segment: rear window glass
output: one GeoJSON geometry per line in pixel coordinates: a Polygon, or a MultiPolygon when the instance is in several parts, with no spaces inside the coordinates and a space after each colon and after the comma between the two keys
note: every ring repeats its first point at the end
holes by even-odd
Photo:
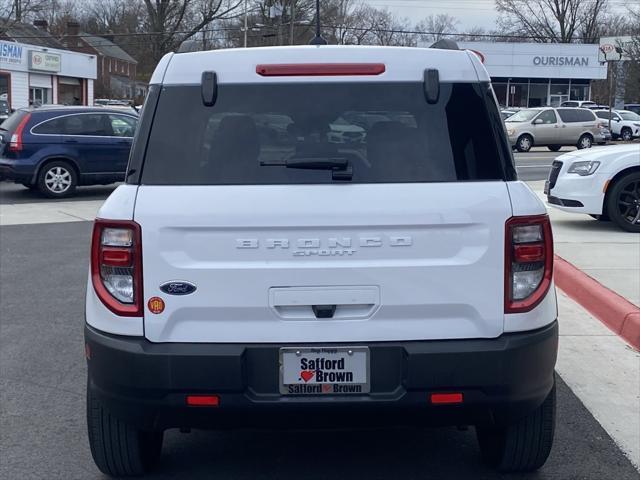
{"type": "Polygon", "coordinates": [[[503,137],[500,117],[488,86],[481,84],[442,84],[437,104],[427,104],[422,83],[369,83],[355,84],[325,83],[319,84],[289,83],[256,85],[219,85],[217,101],[213,107],[203,106],[200,86],[166,86],[161,91],[152,126],[141,178],[143,184],[262,184],[333,183],[332,174],[326,170],[286,168],[286,164],[298,160],[337,160],[348,163],[353,172],[351,183],[437,182],[505,179],[505,166],[511,159],[503,137]]]}
{"type": "Polygon", "coordinates": [[[558,113],[563,121],[563,122],[567,123],[578,122],[587,122],[595,120],[595,115],[592,111],[584,109],[558,109],[558,113]]]}
{"type": "Polygon", "coordinates": [[[11,132],[15,130],[21,121],[28,113],[22,110],[19,110],[10,116],[0,125],[0,129],[5,131],[9,131],[11,132]]]}

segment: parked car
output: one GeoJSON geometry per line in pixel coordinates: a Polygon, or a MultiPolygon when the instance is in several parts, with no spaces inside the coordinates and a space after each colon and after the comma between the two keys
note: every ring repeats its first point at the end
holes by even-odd
{"type": "Polygon", "coordinates": [[[475,425],[484,460],[503,471],[530,471],[542,466],[551,451],[555,418],[555,366],[558,336],[551,225],[543,203],[517,176],[488,73],[476,55],[452,49],[311,46],[224,50],[166,55],[155,69],[131,156],[126,184],[118,187],[103,205],[94,224],[90,276],[87,287],[85,336],[88,367],[87,415],[90,450],[100,471],[115,477],[141,474],[159,460],[164,429],[279,426],[307,428],[390,422],[394,425],[475,425]],[[375,121],[358,142],[331,141],[333,121],[350,122],[364,112],[398,120],[375,121]],[[255,124],[271,122],[270,117],[294,134],[271,141],[255,124]]]}
{"type": "Polygon", "coordinates": [[[639,115],[640,115],[640,104],[634,103],[624,104],[624,110],[631,111],[639,115]]]}
{"type": "Polygon", "coordinates": [[[503,121],[505,120],[516,113],[518,112],[515,110],[508,110],[504,109],[500,111],[503,121]]]}
{"type": "Polygon", "coordinates": [[[548,203],[553,207],[567,212],[588,214],[602,221],[611,220],[624,230],[631,232],[640,232],[640,144],[628,144],[608,147],[604,149],[594,149],[590,151],[575,151],[560,156],[553,163],[545,188],[548,203]]]}
{"type": "Polygon", "coordinates": [[[604,131],[603,122],[599,122],[596,116],[592,111],[582,108],[556,108],[545,107],[522,110],[505,120],[509,140],[512,146],[521,152],[527,152],[534,146],[546,146],[552,151],[558,151],[563,146],[575,145],[579,149],[589,148],[595,143],[601,143],[606,141],[606,136],[604,131]]]}
{"type": "Polygon", "coordinates": [[[608,111],[610,110],[598,110],[593,112],[600,118],[608,122],[611,118],[611,132],[614,139],[621,139],[625,141],[629,141],[640,136],[640,116],[632,111],[618,110],[608,111]]]}
{"type": "Polygon", "coordinates": [[[138,117],[127,112],[99,107],[78,107],[44,106],[37,109],[19,109],[0,125],[0,175],[8,179],[53,198],[67,197],[74,193],[77,186],[114,183],[123,180],[133,136],[137,125],[138,117]]]}
{"type": "Polygon", "coordinates": [[[0,123],[1,123],[8,118],[11,114],[11,109],[7,100],[0,100],[0,123]]]}
{"type": "Polygon", "coordinates": [[[596,105],[596,102],[592,101],[578,101],[572,100],[570,101],[565,101],[560,104],[560,107],[574,107],[589,108],[592,106],[596,105]]]}

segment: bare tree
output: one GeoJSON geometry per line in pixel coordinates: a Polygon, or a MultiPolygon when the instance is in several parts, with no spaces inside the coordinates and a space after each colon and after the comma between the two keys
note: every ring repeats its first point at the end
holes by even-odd
{"type": "Polygon", "coordinates": [[[151,34],[147,40],[151,58],[157,62],[166,53],[177,48],[182,42],[192,37],[216,20],[228,18],[238,14],[238,9],[243,2],[239,0],[143,0],[146,12],[144,24],[144,30],[151,34]]]}
{"type": "Polygon", "coordinates": [[[429,33],[420,35],[420,39],[424,42],[434,42],[447,37],[447,34],[454,33],[456,32],[459,21],[453,16],[446,14],[441,14],[435,15],[431,14],[419,22],[416,26],[416,30],[429,33]]]}
{"type": "Polygon", "coordinates": [[[32,19],[35,14],[45,11],[51,6],[52,0],[2,0],[0,3],[0,16],[8,20],[20,22],[32,19]]]}
{"type": "Polygon", "coordinates": [[[523,35],[537,42],[547,42],[570,43],[583,36],[588,37],[594,35],[598,28],[608,5],[608,0],[495,0],[497,9],[500,14],[498,22],[500,29],[508,34],[523,35]]]}

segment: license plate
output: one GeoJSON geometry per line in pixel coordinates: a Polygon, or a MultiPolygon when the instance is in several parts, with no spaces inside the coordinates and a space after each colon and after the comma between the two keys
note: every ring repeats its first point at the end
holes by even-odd
{"type": "Polygon", "coordinates": [[[368,347],[312,347],[290,348],[280,348],[280,393],[284,395],[328,395],[361,394],[370,393],[369,351],[368,347]]]}
{"type": "Polygon", "coordinates": [[[550,190],[549,186],[550,186],[548,179],[546,182],[545,180],[544,190],[544,194],[547,195],[549,194],[550,190]]]}

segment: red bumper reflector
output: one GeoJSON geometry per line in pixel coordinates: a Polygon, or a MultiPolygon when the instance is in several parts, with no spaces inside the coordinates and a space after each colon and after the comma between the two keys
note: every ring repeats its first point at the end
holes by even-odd
{"type": "Polygon", "coordinates": [[[344,76],[355,75],[359,76],[376,75],[380,75],[386,71],[386,65],[377,63],[346,63],[342,64],[264,64],[256,66],[256,74],[267,77],[274,76],[344,76]]]}
{"type": "Polygon", "coordinates": [[[186,398],[187,405],[192,406],[200,406],[215,407],[219,406],[219,397],[216,395],[188,395],[186,398]]]}
{"type": "Polygon", "coordinates": [[[463,403],[463,393],[432,393],[431,396],[431,404],[458,404],[463,403]]]}
{"type": "Polygon", "coordinates": [[[535,244],[518,244],[514,246],[514,260],[517,262],[524,262],[524,263],[544,261],[545,257],[544,243],[537,243],[535,244]]]}

